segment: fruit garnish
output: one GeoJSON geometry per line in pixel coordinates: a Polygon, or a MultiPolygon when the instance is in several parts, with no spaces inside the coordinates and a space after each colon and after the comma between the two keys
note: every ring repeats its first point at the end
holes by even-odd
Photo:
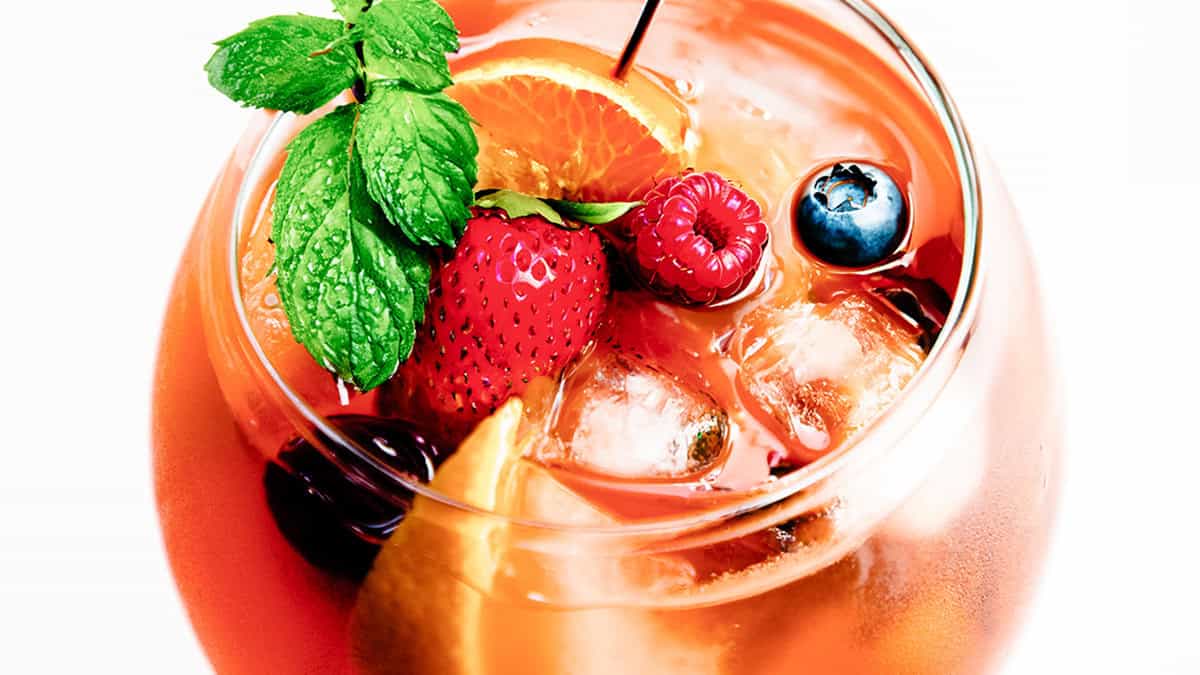
{"type": "Polygon", "coordinates": [[[714,171],[668,178],[654,187],[645,198],[645,205],[634,210],[622,221],[621,229],[634,239],[635,271],[654,292],[686,304],[709,305],[733,298],[751,283],[761,263],[768,238],[768,230],[757,202],[714,171]]]}
{"type": "MultiPolygon", "coordinates": [[[[385,544],[359,592],[351,623],[352,647],[360,672],[375,675],[426,672],[442,675],[482,675],[486,673],[673,672],[671,666],[683,662],[677,650],[648,648],[671,628],[652,623],[636,612],[554,611],[540,600],[559,606],[635,603],[694,582],[695,570],[687,561],[667,554],[612,555],[597,541],[529,529],[500,517],[472,513],[418,495],[409,515],[385,544]],[[631,664],[613,653],[613,645],[636,643],[638,660],[631,664]]],[[[482,422],[440,468],[430,487],[442,494],[491,512],[533,521],[588,527],[613,527],[618,521],[558,481],[549,470],[521,456],[534,440],[521,434],[524,405],[515,397],[482,422]]]]}
{"type": "Polygon", "coordinates": [[[905,198],[895,181],[881,168],[862,163],[838,164],[814,177],[807,186],[796,208],[796,228],[803,246],[819,259],[834,265],[846,267],[864,267],[880,262],[896,251],[903,239],[908,225],[905,198]]]}
{"type": "MultiPolygon", "coordinates": [[[[352,622],[353,650],[364,673],[432,672],[450,675],[482,672],[482,642],[486,639],[484,597],[454,575],[460,571],[466,579],[490,582],[499,568],[501,553],[496,540],[503,535],[504,523],[457,513],[435,502],[417,498],[409,517],[386,543],[360,590],[352,622]]],[[[483,509],[496,510],[503,506],[513,482],[508,479],[522,458],[518,438],[524,407],[520,399],[512,399],[491,417],[481,422],[440,469],[429,486],[442,494],[483,509]]]]}
{"type": "Polygon", "coordinates": [[[889,274],[873,281],[872,293],[882,299],[920,331],[920,346],[928,353],[932,348],[945,323],[952,302],[951,298],[943,288],[933,281],[919,278],[900,272],[889,274]]]}
{"type": "Polygon", "coordinates": [[[356,98],[310,124],[290,144],[275,196],[273,233],[279,297],[294,336],[321,365],[364,392],[386,381],[411,351],[417,324],[423,319],[430,271],[423,245],[454,245],[468,217],[476,175],[476,142],[467,111],[440,91],[451,83],[446,53],[459,47],[453,21],[434,0],[380,0],[374,3],[339,0],[335,5],[346,21],[300,15],[268,17],[221,41],[206,67],[212,85],[235,101],[251,106],[309,114],[349,88],[356,98]]]}
{"type": "MultiPolygon", "coordinates": [[[[599,237],[593,230],[573,225],[547,202],[506,190],[481,196],[477,207],[454,253],[433,274],[428,321],[421,328],[413,355],[387,389],[393,412],[411,417],[432,414],[452,441],[512,396],[520,396],[535,377],[556,377],[588,344],[606,306],[609,289],[608,263],[599,237]]],[[[619,217],[629,205],[597,205],[591,208],[619,217]]]]}
{"type": "MultiPolygon", "coordinates": [[[[294,549],[313,565],[342,576],[360,580],[366,573],[382,540],[386,539],[404,517],[411,494],[397,489],[379,469],[346,453],[339,456],[340,466],[304,438],[299,438],[289,443],[267,466],[263,479],[267,502],[278,528],[294,549]]],[[[435,466],[446,454],[405,422],[358,415],[344,415],[330,419],[338,428],[357,442],[380,463],[422,482],[431,480],[435,466]]],[[[327,438],[326,446],[337,448],[327,438]]]]}
{"type": "Polygon", "coordinates": [[[592,202],[639,199],[659,178],[679,173],[689,164],[687,141],[688,117],[684,107],[661,86],[636,69],[623,81],[612,80],[613,57],[586,47],[551,39],[514,40],[456,62],[455,84],[446,93],[464,105],[479,125],[479,188],[505,188],[542,197],[592,202]]]}

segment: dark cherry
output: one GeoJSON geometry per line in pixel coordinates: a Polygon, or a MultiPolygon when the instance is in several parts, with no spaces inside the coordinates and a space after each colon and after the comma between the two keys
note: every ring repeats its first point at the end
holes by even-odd
{"type": "Polygon", "coordinates": [[[952,300],[945,290],[931,280],[903,276],[896,278],[889,278],[881,285],[873,289],[876,294],[920,328],[921,334],[919,344],[925,351],[929,352],[945,324],[952,300]]]}
{"type": "Polygon", "coordinates": [[[380,547],[403,519],[411,505],[412,494],[397,484],[379,465],[386,465],[421,482],[428,482],[445,454],[407,422],[359,415],[348,415],[330,418],[336,427],[371,453],[371,462],[358,457],[315,432],[325,447],[336,454],[337,462],[304,438],[298,438],[288,443],[275,460],[268,462],[263,479],[267,502],[279,530],[297,552],[313,565],[337,575],[358,580],[365,575],[380,547]]]}

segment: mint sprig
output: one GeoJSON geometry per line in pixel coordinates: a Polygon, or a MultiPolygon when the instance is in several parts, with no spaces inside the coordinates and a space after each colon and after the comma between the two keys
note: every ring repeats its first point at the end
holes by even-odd
{"type": "Polygon", "coordinates": [[[364,392],[386,381],[411,351],[429,292],[430,270],[425,245],[455,245],[469,216],[476,176],[477,144],[468,113],[440,91],[452,83],[446,53],[458,49],[458,35],[450,16],[433,0],[332,0],[344,21],[300,15],[268,17],[221,41],[205,67],[214,88],[247,106],[307,114],[350,89],[358,99],[313,122],[290,143],[276,190],[273,228],[280,299],[295,337],[321,365],[364,392]]]}

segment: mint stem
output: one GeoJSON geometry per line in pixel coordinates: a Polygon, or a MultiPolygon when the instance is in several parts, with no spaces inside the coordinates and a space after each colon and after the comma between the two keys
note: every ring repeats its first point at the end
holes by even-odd
{"type": "MultiPolygon", "coordinates": [[[[362,40],[355,42],[355,50],[359,63],[361,76],[355,82],[352,88],[352,94],[357,102],[362,103],[366,101],[367,93],[365,71],[365,59],[363,41],[362,40]]],[[[365,0],[363,12],[369,11],[373,3],[373,0],[365,0]]],[[[347,24],[347,30],[353,30],[354,24],[347,24]]]]}

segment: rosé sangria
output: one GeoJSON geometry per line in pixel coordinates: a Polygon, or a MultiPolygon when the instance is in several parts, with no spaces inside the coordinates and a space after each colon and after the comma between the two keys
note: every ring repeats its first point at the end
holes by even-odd
{"type": "Polygon", "coordinates": [[[163,330],[153,411],[155,478],[164,537],[177,584],[207,655],[219,673],[571,674],[982,673],[996,668],[1035,585],[1055,505],[1060,432],[1054,375],[1024,236],[995,175],[976,162],[955,108],[919,54],[877,10],[863,1],[334,0],[338,19],[285,14],[260,20],[220,42],[205,69],[216,90],[259,110],[209,195],[180,268],[163,330]]]}

